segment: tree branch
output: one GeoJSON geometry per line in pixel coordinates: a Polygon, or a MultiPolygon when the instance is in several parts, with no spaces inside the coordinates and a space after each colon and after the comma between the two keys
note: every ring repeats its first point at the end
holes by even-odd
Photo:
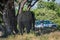
{"type": "Polygon", "coordinates": [[[38,0],[34,0],[36,1],[31,5],[32,2],[30,2],[29,6],[28,4],[28,9],[26,10],[30,10],[31,6],[32,8],[38,0]]]}
{"type": "Polygon", "coordinates": [[[25,1],[22,1],[20,6],[19,13],[19,14],[23,11],[23,7],[24,5],[27,1],[28,0],[23,0],[25,1]]]}

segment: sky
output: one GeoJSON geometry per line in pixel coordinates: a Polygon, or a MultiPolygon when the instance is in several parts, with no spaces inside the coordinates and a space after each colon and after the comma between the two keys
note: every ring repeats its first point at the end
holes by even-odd
{"type": "MultiPolygon", "coordinates": [[[[55,2],[58,3],[60,3],[60,0],[56,0],[55,2]]],[[[46,1],[48,0],[43,0],[46,1]]]]}
{"type": "Polygon", "coordinates": [[[60,0],[56,0],[55,2],[60,3],[60,0]]]}

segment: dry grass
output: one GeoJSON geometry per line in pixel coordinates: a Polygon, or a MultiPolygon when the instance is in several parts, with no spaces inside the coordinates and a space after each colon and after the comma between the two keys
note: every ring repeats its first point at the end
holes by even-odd
{"type": "Polygon", "coordinates": [[[19,35],[14,35],[16,36],[12,35],[7,38],[0,38],[0,40],[60,40],[60,32],[52,32],[49,34],[45,34],[40,36],[36,36],[32,33],[28,34],[24,34],[23,36],[19,35]]]}

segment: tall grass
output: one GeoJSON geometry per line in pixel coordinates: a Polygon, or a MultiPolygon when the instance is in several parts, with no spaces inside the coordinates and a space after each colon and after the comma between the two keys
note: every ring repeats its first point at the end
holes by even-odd
{"type": "Polygon", "coordinates": [[[46,34],[38,36],[34,36],[36,35],[32,33],[28,34],[25,33],[22,37],[22,35],[18,35],[18,34],[14,36],[15,35],[11,35],[7,38],[0,38],[0,40],[60,40],[60,32],[51,32],[50,34],[46,34]]]}

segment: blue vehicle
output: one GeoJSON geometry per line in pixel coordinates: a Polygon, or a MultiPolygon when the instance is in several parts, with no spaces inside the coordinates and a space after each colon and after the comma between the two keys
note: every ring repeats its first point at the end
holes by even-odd
{"type": "Polygon", "coordinates": [[[48,20],[38,20],[36,21],[35,22],[35,28],[51,28],[56,29],[57,28],[57,24],[54,23],[48,20]]]}
{"type": "Polygon", "coordinates": [[[42,21],[38,20],[36,21],[35,22],[35,27],[57,27],[57,24],[54,23],[48,20],[40,20],[42,21]]]}
{"type": "Polygon", "coordinates": [[[48,20],[44,20],[43,22],[43,26],[46,27],[57,27],[57,24],[54,23],[48,20]]]}
{"type": "Polygon", "coordinates": [[[39,20],[35,21],[35,32],[36,36],[38,33],[40,35],[46,33],[54,32],[57,28],[57,24],[54,23],[48,20],[39,20]]]}

